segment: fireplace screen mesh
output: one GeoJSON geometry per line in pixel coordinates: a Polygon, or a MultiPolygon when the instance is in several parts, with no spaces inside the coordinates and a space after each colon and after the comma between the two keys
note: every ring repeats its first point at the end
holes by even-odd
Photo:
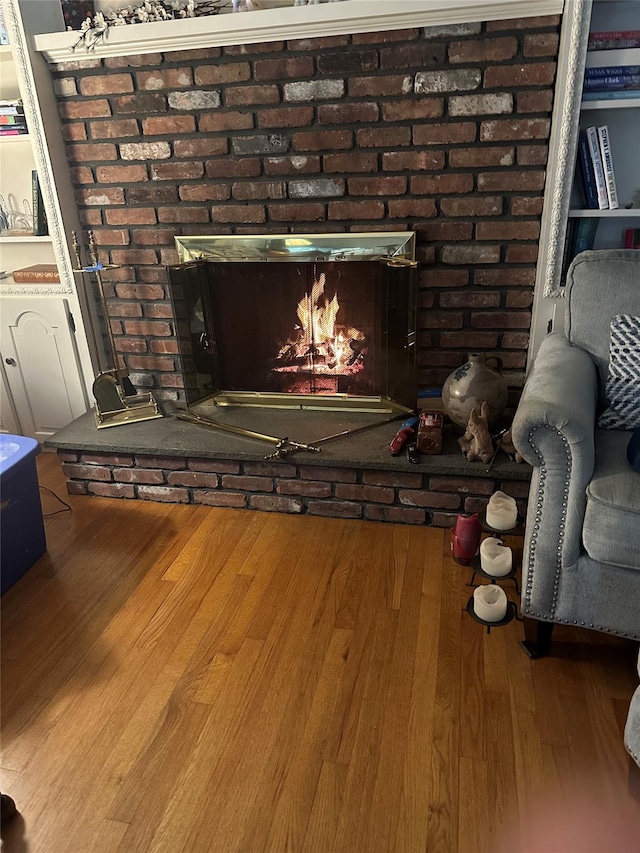
{"type": "MultiPolygon", "coordinates": [[[[191,404],[209,395],[231,394],[235,403],[246,393],[253,404],[308,405],[322,397],[323,408],[348,398],[350,408],[362,398],[386,398],[412,409],[415,405],[415,353],[416,265],[411,258],[379,256],[379,245],[369,259],[365,250],[341,246],[333,234],[331,247],[313,248],[314,256],[297,253],[266,252],[260,260],[255,257],[255,237],[242,258],[238,237],[234,240],[232,256],[221,261],[219,244],[209,256],[199,247],[199,258],[168,268],[177,326],[187,403],[191,404]]],[[[191,238],[203,246],[208,238],[191,238]]],[[[410,235],[402,233],[405,243],[410,235]]]]}
{"type": "Polygon", "coordinates": [[[377,363],[382,349],[376,303],[379,262],[367,262],[356,264],[345,262],[244,264],[238,269],[233,265],[222,265],[214,272],[215,282],[211,295],[212,318],[223,317],[225,321],[216,325],[216,342],[218,351],[222,356],[220,381],[223,387],[236,391],[254,389],[281,393],[326,394],[373,394],[378,383],[379,367],[377,363]]]}

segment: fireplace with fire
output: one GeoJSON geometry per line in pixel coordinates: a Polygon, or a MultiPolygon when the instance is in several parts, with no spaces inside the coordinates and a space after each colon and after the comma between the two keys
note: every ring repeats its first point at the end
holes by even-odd
{"type": "Polygon", "coordinates": [[[373,234],[335,235],[269,235],[176,237],[181,264],[169,267],[169,279],[176,320],[186,401],[189,406],[208,397],[218,405],[245,405],[397,412],[415,409],[417,265],[414,259],[415,235],[411,232],[382,232],[373,234]]]}

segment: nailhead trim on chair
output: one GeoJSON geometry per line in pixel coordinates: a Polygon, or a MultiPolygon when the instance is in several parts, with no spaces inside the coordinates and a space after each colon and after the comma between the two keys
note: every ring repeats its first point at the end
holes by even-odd
{"type": "MultiPolygon", "coordinates": [[[[536,430],[541,428],[537,426],[528,433],[528,442],[539,462],[539,474],[535,513],[529,548],[528,561],[527,581],[525,591],[525,606],[527,610],[531,606],[532,586],[532,574],[530,569],[533,564],[542,514],[542,510],[547,470],[543,463],[542,455],[535,445],[533,439],[536,430]]],[[[571,468],[571,456],[567,439],[560,431],[555,429],[550,425],[544,424],[542,428],[554,430],[561,439],[564,445],[566,457],[565,482],[563,492],[562,509],[559,526],[560,536],[557,551],[556,566],[553,584],[553,596],[549,614],[543,614],[541,618],[549,620],[554,620],[555,611],[558,593],[562,559],[562,552],[568,503],[568,497],[571,468]]]]}
{"type": "MultiPolygon", "coordinates": [[[[559,624],[577,624],[576,620],[569,620],[557,617],[551,617],[547,614],[541,614],[530,610],[526,605],[521,608],[521,614],[533,618],[545,619],[547,621],[552,621],[559,624]]],[[[596,630],[609,633],[615,636],[619,636],[636,640],[640,640],[640,635],[617,631],[611,628],[595,625],[592,623],[587,624],[580,621],[580,625],[596,630]]]]}
{"type": "MultiPolygon", "coordinates": [[[[539,461],[539,483],[536,498],[536,510],[528,555],[527,580],[524,599],[521,608],[521,612],[533,618],[539,618],[564,624],[578,624],[577,620],[568,620],[555,617],[555,611],[559,586],[559,581],[562,565],[562,547],[565,534],[569,487],[571,471],[571,455],[567,439],[561,432],[550,425],[546,424],[532,429],[528,435],[528,442],[539,461]],[[553,585],[553,593],[552,604],[549,615],[531,612],[532,579],[530,568],[533,563],[542,513],[542,508],[547,470],[543,464],[543,457],[533,442],[533,437],[536,430],[541,428],[554,430],[560,437],[564,445],[567,459],[564,485],[561,517],[559,526],[560,536],[557,552],[556,567],[553,585]]],[[[588,627],[600,631],[636,640],[640,639],[640,635],[617,631],[608,627],[601,626],[590,623],[588,627]]],[[[579,624],[585,626],[584,621],[579,624]]]]}

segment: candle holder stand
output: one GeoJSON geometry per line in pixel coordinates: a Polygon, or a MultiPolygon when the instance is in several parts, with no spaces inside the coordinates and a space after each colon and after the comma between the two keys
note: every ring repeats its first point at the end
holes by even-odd
{"type": "Polygon", "coordinates": [[[473,605],[474,601],[473,595],[469,599],[465,608],[463,608],[471,617],[475,621],[487,628],[487,635],[490,635],[491,629],[495,627],[502,627],[508,624],[515,619],[518,621],[523,621],[523,617],[518,615],[518,609],[516,604],[511,601],[507,601],[507,611],[505,617],[499,621],[488,621],[481,618],[475,613],[473,605]]]}
{"type": "Polygon", "coordinates": [[[471,567],[473,571],[471,579],[466,585],[470,587],[475,587],[474,579],[478,575],[490,580],[493,585],[499,581],[508,580],[512,580],[515,587],[516,594],[520,596],[520,589],[517,576],[518,567],[514,565],[508,574],[500,576],[495,576],[488,573],[482,569],[480,556],[476,554],[471,563],[471,567]]]}
{"type": "MultiPolygon", "coordinates": [[[[503,580],[513,580],[516,593],[519,597],[521,593],[517,577],[518,565],[514,564],[508,574],[501,576],[493,576],[482,570],[480,554],[474,556],[470,564],[473,573],[467,586],[476,588],[475,577],[480,576],[487,579],[493,584],[503,580]]],[[[518,612],[518,605],[510,600],[507,603],[507,612],[503,620],[492,622],[482,619],[475,613],[473,605],[474,600],[472,595],[463,609],[477,622],[485,626],[489,635],[492,627],[502,627],[514,620],[522,622],[523,618],[518,612]]],[[[501,540],[508,535],[523,536],[525,531],[524,523],[518,518],[515,526],[507,530],[499,530],[488,524],[485,509],[478,514],[478,519],[483,532],[501,540]]]]}
{"type": "Polygon", "coordinates": [[[525,528],[524,524],[519,519],[515,526],[507,530],[498,530],[487,523],[486,516],[486,509],[479,513],[478,518],[483,531],[492,534],[497,534],[497,537],[501,538],[506,535],[524,536],[525,528]]]}

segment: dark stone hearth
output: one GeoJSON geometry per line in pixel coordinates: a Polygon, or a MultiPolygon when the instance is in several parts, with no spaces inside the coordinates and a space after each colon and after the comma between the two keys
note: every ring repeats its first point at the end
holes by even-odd
{"type": "MultiPolygon", "coordinates": [[[[450,527],[459,511],[481,511],[492,492],[500,488],[516,496],[524,514],[530,469],[527,464],[516,465],[500,452],[490,470],[484,463],[467,463],[459,451],[453,427],[445,427],[444,454],[422,457],[419,464],[409,463],[404,455],[393,458],[388,451],[389,442],[399,427],[400,420],[322,445],[321,453],[298,452],[280,460],[264,460],[274,447],[268,443],[169,418],[97,430],[92,413],[87,413],[45,442],[61,454],[70,493],[266,510],[450,527]]],[[[359,413],[290,411],[245,408],[221,410],[220,420],[253,430],[308,443],[321,437],[383,419],[384,415],[359,413]]]]}

